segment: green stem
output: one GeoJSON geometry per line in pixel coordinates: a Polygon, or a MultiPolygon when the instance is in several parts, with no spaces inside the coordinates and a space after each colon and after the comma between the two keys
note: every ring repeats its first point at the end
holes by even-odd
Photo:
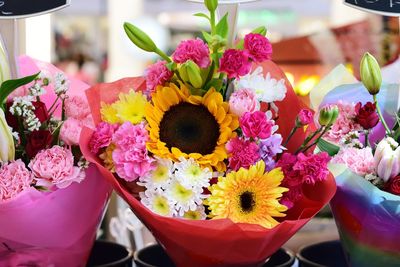
{"type": "Polygon", "coordinates": [[[164,53],[164,52],[157,48],[155,52],[156,53],[169,63],[173,61],[164,53]]]}
{"type": "Polygon", "coordinates": [[[48,114],[49,113],[55,112],[51,110],[55,107],[55,106],[57,102],[60,98],[60,96],[57,96],[57,97],[51,106],[48,110],[48,114]]]}
{"type": "Polygon", "coordinates": [[[282,146],[286,147],[286,146],[290,140],[299,128],[296,124],[292,129],[289,135],[285,141],[282,146]]]}
{"type": "Polygon", "coordinates": [[[369,130],[365,130],[367,131],[364,131],[365,140],[364,141],[364,147],[370,146],[369,141],[369,135],[370,131],[369,130]]]}
{"type": "Polygon", "coordinates": [[[215,34],[215,11],[211,11],[213,12],[210,12],[210,21],[211,31],[211,35],[214,36],[215,34]]]}
{"type": "Polygon", "coordinates": [[[327,126],[326,126],[323,131],[320,135],[320,136],[316,138],[314,142],[313,142],[309,145],[303,149],[303,152],[305,152],[312,147],[316,145],[319,141],[325,134],[325,133],[329,131],[331,127],[331,125],[327,126]]]}
{"type": "Polygon", "coordinates": [[[299,149],[296,150],[295,154],[297,154],[302,151],[315,136],[321,132],[323,128],[320,128],[315,131],[315,132],[311,134],[306,138],[304,142],[299,149]]]}
{"type": "Polygon", "coordinates": [[[388,126],[385,120],[382,115],[378,102],[376,95],[373,95],[374,102],[376,106],[376,108],[379,118],[385,129],[388,136],[391,136],[392,135],[391,131],[388,126]]]}

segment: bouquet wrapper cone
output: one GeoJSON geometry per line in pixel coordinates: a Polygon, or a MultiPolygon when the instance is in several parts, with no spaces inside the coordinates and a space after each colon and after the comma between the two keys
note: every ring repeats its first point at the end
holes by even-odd
{"type": "Polygon", "coordinates": [[[400,232],[400,197],[380,190],[362,177],[358,176],[347,169],[336,177],[337,187],[337,192],[330,204],[336,221],[342,243],[350,267],[380,267],[382,266],[389,267],[400,266],[400,244],[399,240],[400,232]]]}
{"type": "MultiPolygon", "coordinates": [[[[228,219],[208,220],[191,220],[163,217],[155,214],[142,205],[125,183],[103,167],[97,156],[91,153],[88,145],[93,131],[87,128],[82,131],[80,143],[82,152],[87,159],[97,165],[100,172],[112,185],[115,190],[128,204],[134,213],[152,233],[177,266],[205,267],[212,266],[261,266],[269,256],[275,252],[322,208],[329,202],[336,190],[335,181],[331,175],[326,181],[317,184],[313,187],[304,188],[305,196],[290,211],[284,221],[273,229],[267,229],[257,225],[234,223],[228,219]]],[[[99,84],[86,91],[89,103],[96,124],[100,122],[100,102],[111,103],[117,99],[119,93],[128,91],[132,89],[141,90],[145,88],[144,78],[127,78],[110,84],[99,84]]],[[[279,104],[281,118],[279,122],[284,137],[289,133],[297,113],[302,106],[289,86],[289,91],[286,100],[279,104]],[[291,111],[285,111],[290,107],[291,111]],[[281,112],[285,112],[285,118],[281,112]]],[[[262,66],[270,72],[272,77],[284,77],[279,68],[271,61],[262,66]]],[[[295,139],[290,143],[293,148],[299,141],[295,139]]],[[[300,130],[299,136],[304,139],[304,134],[300,130]]]]}
{"type": "Polygon", "coordinates": [[[69,187],[51,192],[40,192],[32,188],[24,191],[14,199],[0,203],[0,266],[9,267],[19,266],[62,267],[66,266],[77,267],[85,267],[95,238],[97,230],[102,219],[111,193],[111,187],[101,176],[97,168],[92,163],[86,171],[86,178],[80,183],[73,183],[69,187]]]}

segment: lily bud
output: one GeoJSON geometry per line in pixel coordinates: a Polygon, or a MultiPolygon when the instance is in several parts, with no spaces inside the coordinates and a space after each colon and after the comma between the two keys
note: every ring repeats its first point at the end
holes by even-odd
{"type": "Polygon", "coordinates": [[[11,78],[11,73],[8,59],[7,54],[3,46],[0,41],[0,85],[5,81],[10,80],[11,78]]]}
{"type": "Polygon", "coordinates": [[[335,105],[330,105],[321,109],[319,113],[319,124],[322,126],[328,126],[334,124],[339,114],[339,110],[337,106],[335,105]]]}
{"type": "Polygon", "coordinates": [[[187,73],[189,80],[193,87],[197,88],[201,88],[203,85],[203,81],[201,75],[201,71],[198,65],[192,61],[190,60],[185,63],[185,64],[187,68],[187,73]]]}
{"type": "Polygon", "coordinates": [[[360,66],[360,72],[361,80],[364,85],[367,89],[371,95],[375,95],[380,92],[379,91],[382,83],[382,79],[381,70],[379,65],[375,58],[369,53],[365,53],[361,61],[360,66]]]}
{"type": "Polygon", "coordinates": [[[397,142],[389,137],[384,139],[377,145],[374,157],[376,171],[379,177],[382,178],[386,182],[400,173],[400,148],[397,142]]]}
{"type": "Polygon", "coordinates": [[[151,38],[144,32],[135,26],[125,21],[124,25],[124,29],[126,33],[129,38],[135,45],[143,50],[150,52],[155,52],[157,51],[157,47],[151,38]]]}
{"type": "Polygon", "coordinates": [[[6,162],[14,160],[15,154],[15,149],[13,137],[10,129],[7,123],[6,122],[5,115],[2,109],[0,109],[0,158],[0,162],[6,162]]]}
{"type": "Polygon", "coordinates": [[[182,65],[178,67],[178,71],[179,75],[183,82],[187,83],[188,81],[189,83],[189,76],[188,78],[187,68],[185,64],[182,65]]]}
{"type": "Polygon", "coordinates": [[[204,1],[205,5],[210,12],[214,12],[216,9],[218,5],[218,0],[206,0],[204,1]]]}

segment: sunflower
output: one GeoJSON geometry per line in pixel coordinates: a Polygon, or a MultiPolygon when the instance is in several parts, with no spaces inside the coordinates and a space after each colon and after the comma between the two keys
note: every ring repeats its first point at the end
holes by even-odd
{"type": "Polygon", "coordinates": [[[229,139],[235,135],[234,130],[239,126],[237,117],[229,112],[229,107],[228,103],[224,102],[221,94],[211,88],[204,96],[190,95],[188,88],[181,84],[179,89],[174,83],[163,87],[158,87],[156,91],[152,96],[152,104],[148,103],[145,108],[145,116],[148,123],[148,128],[150,135],[150,140],[147,144],[148,150],[161,158],[167,158],[177,161],[182,157],[187,159],[194,158],[201,167],[213,167],[219,171],[224,171],[226,168],[224,161],[227,157],[225,145],[229,139]]]}
{"type": "Polygon", "coordinates": [[[257,163],[248,169],[241,168],[236,172],[231,172],[225,177],[219,177],[218,183],[210,187],[211,196],[204,203],[209,206],[210,212],[209,216],[215,219],[228,218],[237,223],[245,223],[258,224],[266,228],[272,228],[279,224],[273,217],[284,217],[287,207],[279,203],[279,199],[283,193],[288,191],[288,189],[280,186],[281,182],[284,177],[283,173],[280,168],[273,169],[272,171],[265,173],[265,164],[262,160],[257,163]]]}

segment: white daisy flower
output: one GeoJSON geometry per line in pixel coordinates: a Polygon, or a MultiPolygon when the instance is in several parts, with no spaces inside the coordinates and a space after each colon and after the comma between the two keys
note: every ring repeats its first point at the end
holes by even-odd
{"type": "Polygon", "coordinates": [[[253,72],[238,79],[234,81],[235,86],[235,90],[244,89],[250,89],[255,93],[258,100],[268,103],[271,103],[275,101],[281,101],[285,98],[287,90],[284,79],[279,80],[273,79],[269,72],[264,78],[262,67],[259,67],[253,71],[253,72]]]}
{"type": "Polygon", "coordinates": [[[164,216],[168,217],[172,217],[174,216],[176,212],[174,208],[174,203],[163,191],[157,190],[158,191],[152,190],[147,190],[144,192],[140,192],[139,195],[141,199],[141,203],[146,207],[155,213],[164,216]]]}
{"type": "Polygon", "coordinates": [[[203,205],[199,205],[195,210],[190,210],[184,213],[185,214],[181,217],[183,218],[193,220],[205,220],[207,216],[206,217],[205,209],[203,205]]]}
{"type": "Polygon", "coordinates": [[[210,186],[210,180],[213,175],[209,168],[201,168],[199,164],[192,158],[187,159],[183,158],[179,158],[180,162],[175,162],[174,166],[176,170],[175,173],[176,180],[185,187],[191,189],[189,188],[193,188],[201,190],[205,187],[210,186]]]}
{"type": "Polygon", "coordinates": [[[177,181],[173,181],[165,192],[168,198],[172,200],[175,204],[175,210],[178,216],[183,216],[188,210],[196,210],[197,206],[202,205],[202,198],[206,197],[202,194],[202,190],[189,189],[185,187],[177,181]]]}
{"type": "Polygon", "coordinates": [[[138,184],[142,186],[144,186],[148,189],[161,189],[165,190],[170,182],[171,182],[171,178],[173,177],[173,173],[174,167],[172,161],[167,159],[162,159],[158,158],[157,161],[157,165],[155,169],[149,172],[145,175],[139,178],[139,180],[138,184]]]}

